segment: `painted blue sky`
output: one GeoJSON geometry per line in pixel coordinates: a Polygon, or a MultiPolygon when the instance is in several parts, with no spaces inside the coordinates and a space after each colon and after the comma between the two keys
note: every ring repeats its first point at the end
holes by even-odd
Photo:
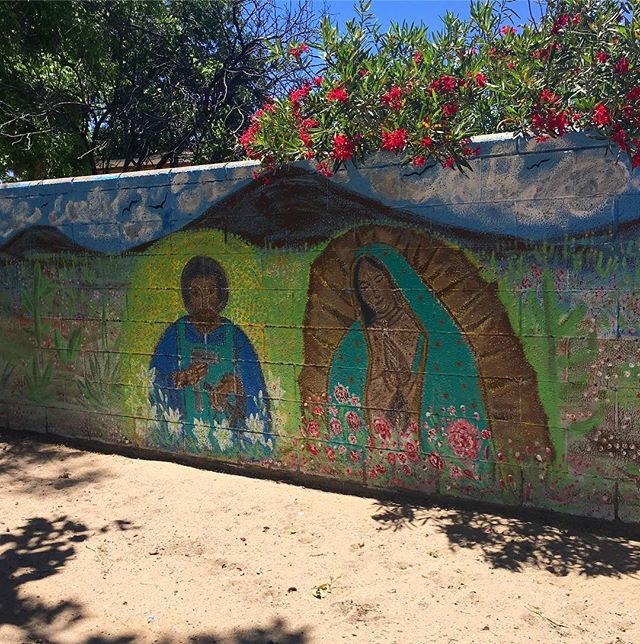
{"type": "MultiPolygon", "coordinates": [[[[469,16],[470,0],[372,0],[372,11],[385,28],[392,22],[424,23],[432,29],[438,30],[441,26],[441,16],[450,11],[464,18],[469,16]]],[[[314,4],[320,11],[325,6],[332,17],[341,24],[355,16],[354,5],[356,0],[314,0],[314,4]]],[[[539,16],[539,6],[537,0],[515,0],[508,5],[521,17],[515,20],[516,23],[529,21],[530,12],[529,5],[531,5],[535,16],[539,16]]]]}

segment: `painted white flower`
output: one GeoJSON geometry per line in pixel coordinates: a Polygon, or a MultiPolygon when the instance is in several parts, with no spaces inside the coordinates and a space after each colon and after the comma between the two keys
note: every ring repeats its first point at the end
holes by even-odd
{"type": "Polygon", "coordinates": [[[165,409],[163,413],[164,419],[167,423],[167,428],[169,432],[176,437],[180,435],[181,431],[181,415],[179,410],[170,408],[169,409],[165,409]]]}
{"type": "Polygon", "coordinates": [[[267,377],[267,388],[269,392],[270,397],[277,399],[282,399],[285,392],[281,384],[281,378],[273,376],[270,372],[267,377]]]}
{"type": "Polygon", "coordinates": [[[142,367],[139,371],[138,376],[138,380],[140,385],[150,391],[153,388],[156,376],[156,369],[154,368],[149,369],[142,367]]]}
{"type": "Polygon", "coordinates": [[[214,421],[213,433],[221,451],[223,452],[227,451],[233,447],[233,432],[229,428],[229,418],[223,418],[220,422],[214,421]]]}
{"type": "Polygon", "coordinates": [[[247,436],[249,440],[253,443],[260,442],[264,441],[263,431],[264,433],[264,421],[256,414],[251,414],[247,419],[246,423],[247,425],[247,436]]]}
{"type": "Polygon", "coordinates": [[[198,446],[202,448],[206,448],[210,447],[209,434],[209,427],[201,418],[196,418],[194,421],[194,432],[198,446]]]}
{"type": "Polygon", "coordinates": [[[272,425],[276,433],[284,432],[285,428],[287,419],[287,415],[285,411],[276,409],[272,409],[271,416],[272,425]]]}

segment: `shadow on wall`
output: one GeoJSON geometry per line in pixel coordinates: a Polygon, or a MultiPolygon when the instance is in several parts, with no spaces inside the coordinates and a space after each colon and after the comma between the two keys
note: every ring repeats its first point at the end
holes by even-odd
{"type": "Polygon", "coordinates": [[[544,523],[515,517],[501,516],[470,510],[438,510],[414,505],[391,502],[380,502],[372,518],[383,525],[383,529],[395,530],[423,527],[447,535],[451,549],[465,548],[479,551],[492,567],[517,572],[524,572],[530,567],[544,569],[555,576],[565,576],[571,572],[591,577],[599,576],[616,577],[640,573],[640,538],[634,537],[628,529],[611,526],[581,527],[574,519],[573,524],[558,518],[552,523],[544,523]]]}

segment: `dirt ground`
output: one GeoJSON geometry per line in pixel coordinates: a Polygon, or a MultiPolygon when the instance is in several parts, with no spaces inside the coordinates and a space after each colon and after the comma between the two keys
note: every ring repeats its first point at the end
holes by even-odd
{"type": "Polygon", "coordinates": [[[0,434],[0,642],[101,643],[139,642],[310,643],[357,642],[573,642],[640,643],[640,536],[620,529],[553,519],[552,524],[480,511],[384,502],[164,463],[87,452],[0,434]]]}

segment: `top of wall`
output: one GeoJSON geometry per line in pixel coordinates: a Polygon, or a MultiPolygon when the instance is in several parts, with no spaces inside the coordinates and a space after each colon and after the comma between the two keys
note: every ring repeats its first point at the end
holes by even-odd
{"type": "MultiPolygon", "coordinates": [[[[537,240],[592,231],[612,231],[635,220],[640,202],[640,174],[632,171],[625,156],[617,160],[607,148],[607,143],[578,132],[559,139],[537,142],[506,134],[477,137],[473,140],[480,146],[480,157],[471,162],[474,171],[464,175],[432,163],[420,168],[401,165],[398,158],[389,154],[375,154],[364,166],[347,168],[328,181],[312,173],[330,192],[332,185],[339,186],[343,201],[364,196],[387,208],[410,213],[426,224],[447,225],[475,232],[506,235],[537,240]]],[[[149,243],[185,226],[219,204],[224,209],[230,194],[240,190],[262,190],[272,198],[275,190],[287,190],[286,181],[277,181],[277,187],[256,187],[250,176],[257,166],[255,162],[237,162],[177,168],[5,184],[0,184],[0,246],[28,227],[54,227],[82,247],[104,252],[118,252],[149,243]]]]}

